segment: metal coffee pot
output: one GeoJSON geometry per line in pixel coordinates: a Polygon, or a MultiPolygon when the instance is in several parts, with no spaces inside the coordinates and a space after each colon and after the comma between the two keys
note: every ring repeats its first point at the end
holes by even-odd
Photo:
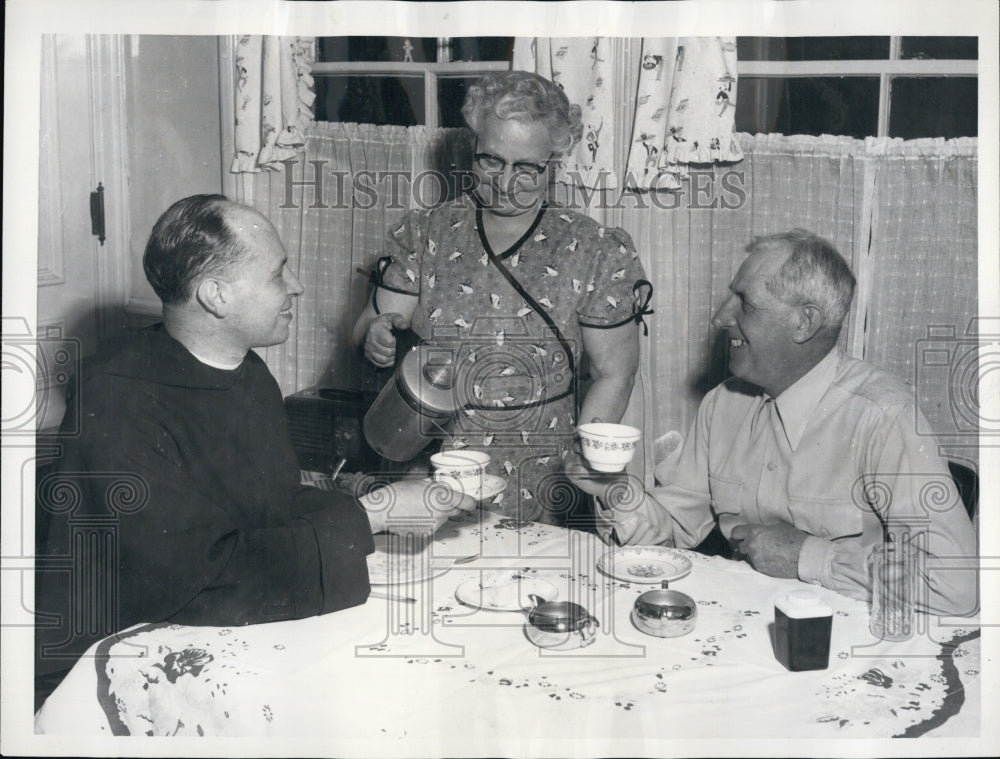
{"type": "Polygon", "coordinates": [[[631,615],[632,622],[639,630],[647,634],[659,637],[675,637],[685,635],[694,629],[697,618],[697,604],[691,597],[678,591],[668,589],[668,582],[663,580],[661,589],[647,591],[641,594],[635,601],[631,615]]]}
{"type": "Polygon", "coordinates": [[[454,388],[455,378],[455,351],[423,343],[410,350],[399,363],[392,379],[387,382],[363,419],[363,431],[368,444],[384,458],[397,462],[410,461],[435,439],[444,435],[457,410],[454,388]]]}
{"type": "Polygon", "coordinates": [[[588,646],[595,641],[599,622],[581,605],[567,601],[549,602],[533,594],[529,597],[535,605],[528,612],[528,618],[524,628],[526,637],[537,646],[548,649],[559,650],[566,650],[588,646]]]}

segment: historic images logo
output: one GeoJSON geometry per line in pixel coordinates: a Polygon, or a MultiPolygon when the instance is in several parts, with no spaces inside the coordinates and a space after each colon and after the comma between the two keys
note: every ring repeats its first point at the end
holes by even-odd
{"type": "MultiPolygon", "coordinates": [[[[284,194],[280,209],[299,209],[303,204],[310,209],[346,209],[369,210],[379,207],[388,210],[431,209],[458,195],[474,191],[480,179],[472,172],[455,170],[446,173],[431,169],[415,173],[397,170],[351,172],[326,168],[326,160],[308,160],[305,167],[299,159],[283,160],[284,194]]],[[[657,208],[663,210],[732,210],[742,208],[747,200],[745,172],[734,170],[719,171],[691,171],[684,186],[678,191],[658,187],[655,179],[649,190],[635,190],[640,184],[629,174],[622,183],[623,190],[614,189],[615,184],[607,173],[602,173],[588,186],[584,186],[575,172],[569,172],[571,182],[560,205],[572,209],[657,208]]],[[[516,202],[518,193],[508,192],[508,202],[516,202]]],[[[518,181],[515,174],[507,180],[511,183],[518,181]]]]}

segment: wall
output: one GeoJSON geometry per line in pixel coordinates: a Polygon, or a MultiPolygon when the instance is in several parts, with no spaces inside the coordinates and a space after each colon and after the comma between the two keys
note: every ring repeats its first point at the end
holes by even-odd
{"type": "Polygon", "coordinates": [[[160,304],[146,281],[142,268],[142,254],[150,231],[158,216],[174,201],[195,193],[217,193],[222,191],[222,169],[218,50],[216,36],[172,36],[134,35],[126,40],[126,87],[131,226],[128,274],[128,308],[130,312],[156,313],[160,304]]]}

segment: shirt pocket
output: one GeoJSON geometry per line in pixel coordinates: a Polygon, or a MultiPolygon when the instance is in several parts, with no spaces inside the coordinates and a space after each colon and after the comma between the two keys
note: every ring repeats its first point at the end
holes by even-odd
{"type": "Polygon", "coordinates": [[[743,487],[741,481],[710,474],[709,478],[712,510],[717,516],[726,515],[735,516],[741,512],[743,487]]]}
{"type": "Polygon", "coordinates": [[[789,501],[789,510],[795,527],[813,536],[830,540],[860,535],[863,530],[863,515],[857,504],[850,499],[826,499],[791,497],[789,501]]]}

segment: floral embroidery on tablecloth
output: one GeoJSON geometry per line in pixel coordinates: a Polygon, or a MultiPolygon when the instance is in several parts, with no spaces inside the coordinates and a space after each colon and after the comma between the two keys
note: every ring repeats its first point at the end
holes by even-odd
{"type": "MultiPolygon", "coordinates": [[[[161,623],[142,626],[107,639],[100,644],[95,657],[98,679],[98,698],[114,735],[230,735],[241,731],[233,723],[233,714],[238,715],[242,726],[251,718],[231,687],[258,674],[244,663],[243,655],[250,645],[230,628],[200,628],[161,623]],[[141,663],[117,667],[118,656],[141,663]],[[151,656],[136,656],[133,652],[145,646],[152,652],[151,656]],[[156,646],[149,646],[146,640],[156,640],[156,646]]],[[[270,723],[276,718],[269,705],[262,705],[261,718],[270,723]]],[[[270,649],[280,655],[283,647],[270,649]]]]}
{"type": "MultiPolygon", "coordinates": [[[[942,671],[921,676],[921,668],[912,665],[914,657],[883,660],[873,666],[870,659],[860,658],[856,669],[850,673],[842,671],[829,677],[817,693],[823,704],[814,720],[818,723],[835,727],[838,735],[872,735],[872,725],[881,728],[877,735],[914,737],[920,735],[945,720],[960,707],[964,698],[963,687],[953,660],[973,654],[965,645],[964,636],[956,636],[953,643],[944,643],[936,657],[942,671]]],[[[838,659],[848,659],[847,652],[838,652],[838,659]]],[[[923,662],[932,655],[928,654],[915,660],[923,662]]],[[[968,637],[975,638],[979,635],[975,633],[968,637]]]]}

